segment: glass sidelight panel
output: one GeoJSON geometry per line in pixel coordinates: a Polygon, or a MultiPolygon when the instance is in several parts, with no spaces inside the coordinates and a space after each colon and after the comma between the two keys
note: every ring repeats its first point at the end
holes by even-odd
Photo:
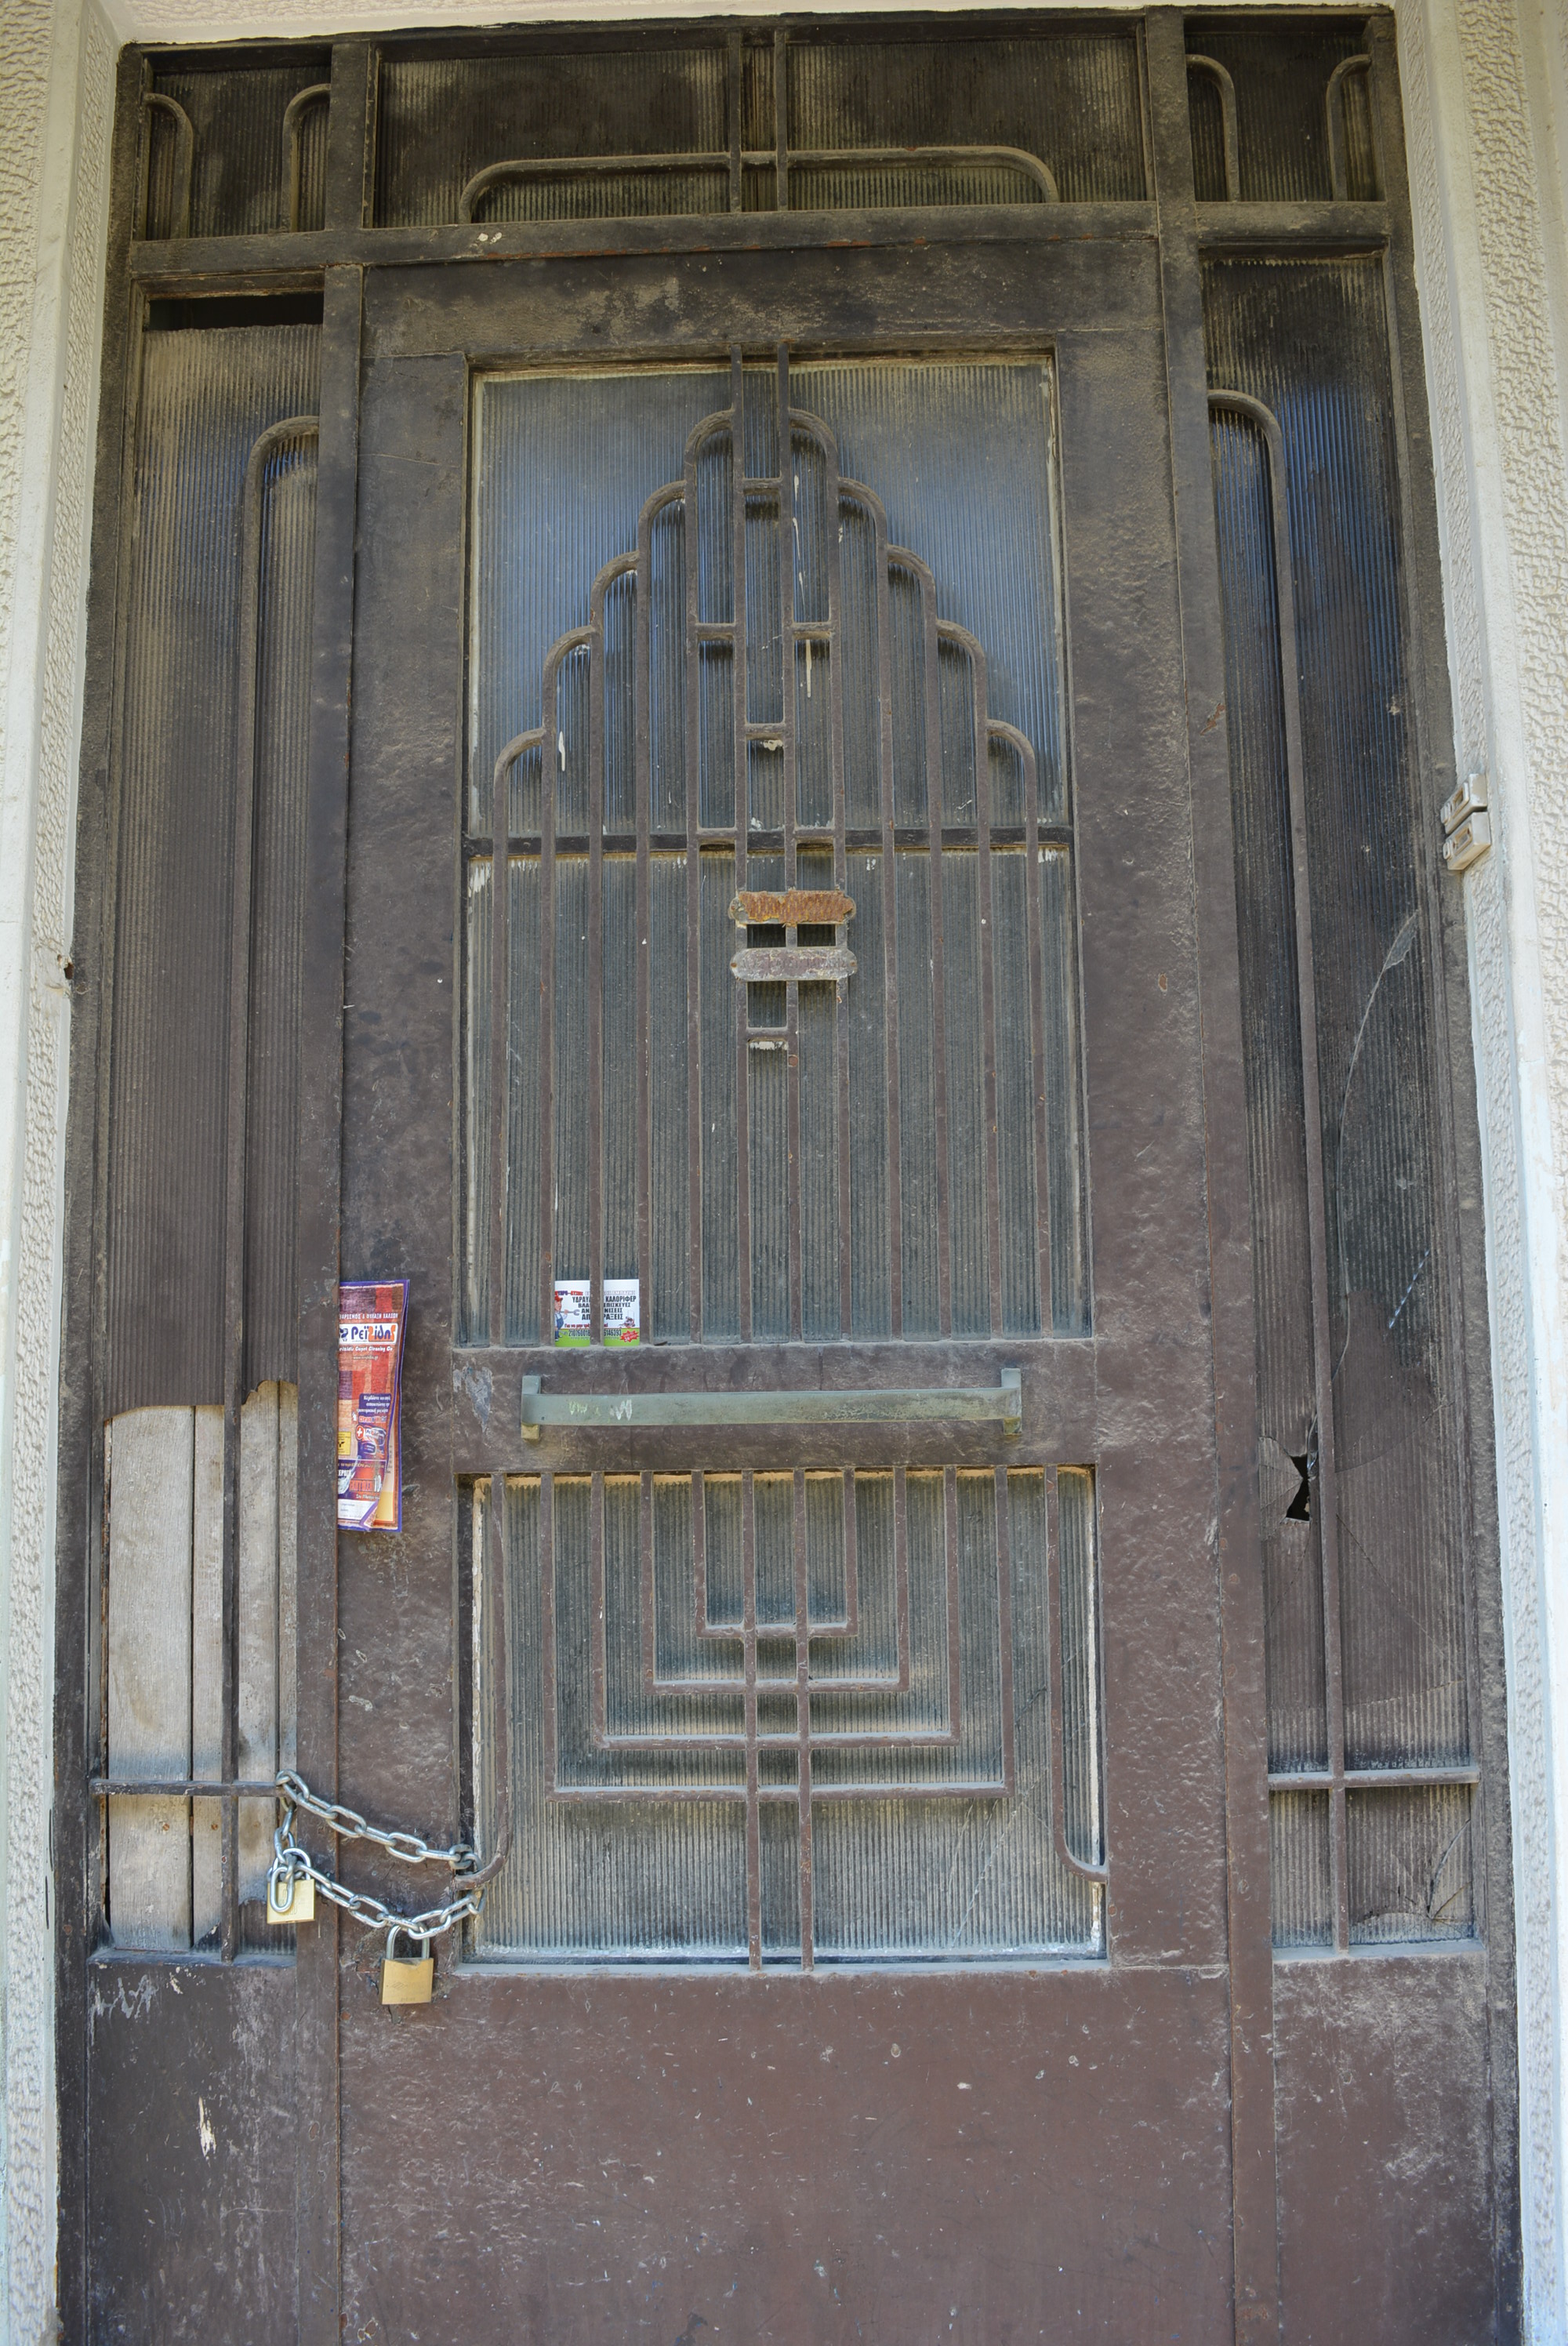
{"type": "MultiPolygon", "coordinates": [[[[476,1925],[480,1954],[561,1959],[813,1961],[1103,1953],[1101,1708],[1095,1484],[1087,1470],[966,1472],[544,1475],[508,1482],[502,1538],[511,1662],[512,1851],[476,1925]]],[[[494,1554],[488,1483],[473,1489],[469,1526],[476,1583],[494,1554]]],[[[481,1814],[494,1804],[494,1753],[481,1728],[473,1757],[481,1814]]],[[[478,1646],[476,1721],[493,1715],[483,1684],[494,1658],[478,1646]]]]}
{"type": "Polygon", "coordinates": [[[1044,362],[742,367],[732,372],[483,377],[476,392],[465,1015],[464,1341],[548,1341],[552,1280],[640,1282],[644,1339],[692,1341],[1083,1332],[1087,1323],[1075,913],[1065,750],[1051,372],[1044,362]],[[512,873],[499,935],[492,875],[500,821],[512,873]],[[779,400],[788,397],[789,461],[780,473],[779,400]]]}
{"type": "Polygon", "coordinates": [[[1462,1431],[1446,1198],[1451,1192],[1439,1107],[1437,1005],[1420,870],[1389,342],[1381,262],[1349,260],[1212,262],[1206,284],[1245,1032],[1258,1345],[1262,1540],[1267,1608],[1270,1765],[1276,1807],[1276,1937],[1289,1944],[1461,1935],[1473,1928],[1468,1858],[1473,1764],[1462,1526],[1462,1431]]]}

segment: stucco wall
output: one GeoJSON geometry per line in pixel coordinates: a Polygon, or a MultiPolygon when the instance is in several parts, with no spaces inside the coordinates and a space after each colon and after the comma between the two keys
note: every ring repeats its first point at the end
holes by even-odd
{"type": "MultiPolygon", "coordinates": [[[[1440,500],[1459,770],[1490,772],[1498,847],[1464,882],[1482,1131],[1507,1629],[1516,1875],[1527,2295],[1533,2339],[1568,2341],[1568,2039],[1562,1998],[1568,1970],[1568,0],[1400,0],[1399,25],[1440,500]]],[[[53,2169],[47,1845],[53,1576],[52,1494],[72,837],[114,33],[92,0],[0,0],[0,1746],[4,2186],[0,2299],[18,2346],[52,2335],[53,2169]]],[[[119,36],[192,41],[424,23],[719,12],[616,0],[514,0],[411,6],[407,1],[115,0],[119,36]]]]}
{"type": "Polygon", "coordinates": [[[103,290],[108,123],[116,38],[93,0],[5,0],[0,35],[0,1896],[4,2076],[0,2315],[18,2346],[54,2335],[55,2165],[49,1825],[52,1780],[54,1399],[57,1376],[63,1142],[68,1033],[68,961],[91,469],[103,290]]]}

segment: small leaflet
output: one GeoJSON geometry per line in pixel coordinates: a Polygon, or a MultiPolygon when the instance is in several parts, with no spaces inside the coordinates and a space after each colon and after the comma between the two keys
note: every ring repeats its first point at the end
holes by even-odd
{"type": "Polygon", "coordinates": [[[408,1306],[407,1280],[341,1285],[340,1291],[340,1345],[338,1433],[338,1523],[341,1530],[401,1532],[401,1370],[408,1306]]]}
{"type": "MultiPolygon", "coordinates": [[[[634,1279],[606,1279],[603,1283],[603,1332],[606,1345],[635,1345],[640,1341],[640,1283],[634,1279]]],[[[591,1282],[585,1280],[560,1281],[555,1285],[554,1341],[556,1346],[588,1346],[591,1341],[591,1282]]]]}

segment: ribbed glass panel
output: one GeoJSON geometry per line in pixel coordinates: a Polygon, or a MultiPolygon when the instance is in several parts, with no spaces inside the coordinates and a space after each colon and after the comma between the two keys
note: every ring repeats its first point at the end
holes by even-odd
{"type": "MultiPolygon", "coordinates": [[[[118,840],[108,1171],[108,1413],[163,1402],[220,1402],[230,897],[239,686],[240,510],[247,464],[256,439],[274,422],[316,410],[318,329],[294,325],[148,333],[143,340],[117,778],[118,840]]],[[[251,1066],[263,1081],[254,1116],[290,1116],[297,992],[298,887],[314,459],[310,450],[280,453],[262,481],[263,556],[258,748],[258,908],[266,927],[253,937],[251,1066]]],[[[250,1300],[279,1354],[269,1369],[292,1368],[292,1212],[282,1198],[252,1229],[250,1300]]],[[[286,1138],[258,1129],[252,1165],[291,1163],[286,1138]]]]}
{"type": "MultiPolygon", "coordinates": [[[[923,38],[800,36],[789,50],[789,137],[791,151],[950,145],[1015,148],[1047,166],[1064,201],[1140,199],[1145,194],[1136,35],[1125,31],[1052,34],[1044,37],[954,36],[944,26],[923,38]]],[[[911,159],[891,169],[857,164],[794,167],[790,203],[797,209],[899,204],[1011,203],[1040,199],[1037,184],[1015,164],[926,165],[911,159]]],[[[773,144],[769,107],[764,144],[773,144]]],[[[768,173],[765,201],[773,198],[768,173]]]]}
{"type": "MultiPolygon", "coordinates": [[[[1041,820],[1063,821],[1066,804],[1059,538],[1054,509],[1055,448],[1050,372],[1039,363],[1001,364],[980,362],[802,365],[791,369],[792,400],[822,418],[837,438],[842,475],[865,483],[885,505],[890,538],[918,555],[936,576],[939,613],[968,628],[985,652],[988,713],[1017,726],[1033,745],[1038,763],[1041,820]]],[[[962,712],[944,706],[944,804],[948,821],[973,821],[972,779],[966,792],[956,777],[974,772],[964,661],[943,657],[944,684],[956,688],[962,712]]],[[[850,822],[875,820],[876,770],[848,766],[847,783],[850,822]]],[[[900,822],[924,820],[923,765],[912,754],[901,761],[911,804],[899,808],[900,822]]],[[[993,821],[1017,821],[1016,782],[1011,781],[993,821]]],[[[910,723],[923,720],[922,693],[911,681],[910,723]]],[[[854,673],[861,691],[871,685],[869,646],[854,673]]],[[[914,630],[904,631],[905,660],[915,657],[914,630]]],[[[869,627],[867,598],[860,597],[858,622],[869,627]]]]}
{"type": "Polygon", "coordinates": [[[1471,1791],[1468,1787],[1426,1787],[1349,1793],[1347,1812],[1350,1934],[1352,1944],[1464,1938],[1472,1935],[1475,1923],[1471,1836],[1471,1791]]]}
{"type": "Polygon", "coordinates": [[[432,225],[457,219],[460,195],[475,174],[506,159],[546,161],[578,157],[697,154],[726,157],[721,168],[535,176],[497,187],[474,213],[484,219],[580,218],[728,209],[727,55],[724,46],[665,46],[646,39],[629,48],[488,53],[479,57],[386,56],[381,65],[375,219],[379,224],[432,225]]]}
{"type": "Polygon", "coordinates": [[[1326,1764],[1329,1760],[1319,1525],[1302,1510],[1300,1464],[1316,1448],[1307,1158],[1289,811],[1268,473],[1265,445],[1256,425],[1222,413],[1214,421],[1217,532],[1225,615],[1227,702],[1237,883],[1257,1331],[1260,1504],[1268,1670],[1270,1765],[1280,1770],[1326,1764]]]}
{"type": "MultiPolygon", "coordinates": [[[[1235,17],[1187,21],[1186,47],[1226,66],[1235,84],[1240,200],[1294,201],[1329,199],[1331,190],[1325,110],[1327,89],[1336,66],[1364,48],[1359,26],[1341,25],[1330,29],[1276,18],[1265,27],[1239,25],[1235,17]]],[[[1360,71],[1341,78],[1336,102],[1342,95],[1348,197],[1372,200],[1380,193],[1367,79],[1360,71]]],[[[1189,100],[1196,184],[1199,200],[1220,200],[1225,195],[1220,97],[1213,76],[1189,75],[1189,100]]]]}
{"type": "MultiPolygon", "coordinates": [[[[179,104],[190,120],[194,135],[189,230],[195,236],[264,234],[287,227],[288,186],[283,143],[284,117],[289,103],[300,90],[330,82],[331,54],[323,51],[318,58],[272,66],[156,72],[152,87],[179,104]]],[[[167,112],[155,108],[148,116],[146,233],[152,238],[168,237],[175,227],[177,127],[167,112]]],[[[328,107],[325,99],[306,108],[300,120],[300,230],[320,229],[324,218],[328,107]]]]}
{"type": "Polygon", "coordinates": [[[1278,1792],[1269,1797],[1273,1943],[1279,1947],[1331,1945],[1335,1938],[1329,1834],[1329,1803],[1327,1792],[1278,1792]]]}
{"type": "MultiPolygon", "coordinates": [[[[1034,751],[1040,821],[1067,816],[1049,373],[1037,362],[799,368],[790,463],[792,582],[785,610],[777,487],[748,490],[739,515],[728,449],[728,377],[696,372],[483,378],[476,401],[470,828],[473,852],[486,853],[496,755],[541,724],[551,738],[512,758],[507,817],[515,842],[555,825],[554,1262],[560,1280],[590,1275],[590,1155],[600,1119],[606,1275],[647,1277],[643,1323],[663,1341],[1062,1331],[1087,1325],[1074,915],[1070,856],[1044,846],[1030,870],[1025,755],[994,737],[977,770],[977,716],[1014,724],[1034,751]],[[736,982],[736,949],[786,945],[785,931],[734,925],[736,887],[783,889],[792,820],[800,889],[845,887],[854,909],[839,932],[807,926],[794,944],[853,952],[842,994],[827,983],[736,982]],[[647,841],[647,1119],[648,1265],[637,1263],[638,1072],[636,837],[647,841]],[[593,741],[603,740],[602,961],[591,971],[588,829],[593,741]],[[605,632],[597,686],[585,646],[551,651],[602,607],[605,632]],[[733,845],[737,761],[743,761],[749,852],[738,876],[733,845]],[[884,546],[906,542],[935,574],[932,608],[911,559],[877,556],[879,497],[884,546]],[[594,1017],[602,1018],[603,1092],[592,1104],[586,1085],[594,1017]],[[683,852],[691,778],[702,838],[695,879],[683,852]],[[593,589],[596,574],[643,546],[640,575],[593,589]],[[948,839],[939,857],[929,841],[934,762],[948,839]],[[952,617],[980,646],[943,637],[932,655],[934,621],[952,617]],[[793,685],[785,723],[785,627],[822,630],[789,643],[793,685]],[[708,642],[687,630],[731,626],[743,592],[744,629],[708,642]],[[890,810],[901,835],[889,871],[885,845],[890,810]]],[[[746,372],[745,468],[759,483],[777,461],[774,371],[746,372]]],[[[530,1057],[537,963],[509,927],[514,1084],[530,1057]]],[[[535,1170],[512,1160],[507,1224],[530,1247],[542,1212],[535,1170]]],[[[536,1341],[540,1296],[514,1258],[506,1270],[512,1340],[536,1341]]],[[[484,1317],[472,1244],[464,1273],[473,1337],[484,1317]]],[[[489,1147],[486,1126],[469,1118],[468,1148],[489,1147]]],[[[471,1018],[486,981],[470,968],[471,1018]]]]}
{"type": "MultiPolygon", "coordinates": [[[[1044,1473],[1023,1469],[1000,1479],[994,1474],[837,1474],[530,1479],[508,1484],[504,1531],[512,1693],[513,1846],[477,1930],[479,1953],[527,1958],[744,1960],[747,1943],[746,1709],[740,1687],[748,1553],[755,1590],[759,1866],[754,1892],[760,1945],[772,1961],[800,1961],[801,1926],[796,1624],[799,1558],[809,1622],[813,1944],[816,1960],[1104,1954],[1101,1893],[1064,1864],[1053,1840],[1046,1496],[1044,1473]]],[[[1091,1862],[1102,1851],[1097,1576],[1092,1477],[1061,1474],[1063,1790],[1069,1845],[1091,1862]]],[[[495,1787],[482,1683],[474,1758],[482,1815],[494,1813],[495,1787]]],[[[489,1485],[473,1490],[473,1557],[485,1559],[489,1485]]]]}
{"type": "Polygon", "coordinates": [[[297,1372],[298,1283],[296,1260],[300,991],[302,967],[311,655],[317,466],[313,442],[280,448],[270,459],[263,480],[258,622],[247,1182],[246,1391],[270,1381],[292,1382],[297,1372]]]}
{"type": "MultiPolygon", "coordinates": [[[[1432,1025],[1431,953],[1416,867],[1415,760],[1403,647],[1397,469],[1381,263],[1352,260],[1212,263],[1206,275],[1211,379],[1258,396],[1278,416],[1284,438],[1300,673],[1333,1371],[1347,1764],[1447,1764],[1469,1757],[1469,1733],[1456,1398],[1432,1025]]],[[[1256,478],[1236,470],[1233,525],[1221,532],[1230,572],[1267,570],[1256,478]]],[[[1285,1715],[1313,1683],[1303,1655],[1285,1715]]],[[[1305,1643],[1312,1615],[1304,1602],[1291,1634],[1305,1643]]],[[[1270,606],[1259,587],[1249,590],[1258,628],[1270,606]]],[[[1282,957],[1268,984],[1287,987],[1282,957]]]]}
{"type": "MultiPolygon", "coordinates": [[[[1145,193],[1138,50],[1132,31],[952,38],[944,30],[927,38],[795,36],[789,52],[787,134],[792,154],[789,200],[794,209],[1039,202],[1049,196],[1043,164],[1064,201],[1140,199],[1145,193]],[[908,150],[957,147],[970,155],[921,155],[908,150]],[[873,158],[854,150],[892,148],[902,153],[873,158]]],[[[482,57],[389,56],[381,66],[375,218],[380,224],[433,224],[457,219],[463,190],[482,173],[508,161],[524,166],[474,192],[472,216],[492,221],[726,212],[731,206],[727,46],[700,39],[690,44],[490,52],[482,57]]],[[[742,208],[776,207],[775,64],[771,34],[748,35],[742,58],[742,208]]]]}

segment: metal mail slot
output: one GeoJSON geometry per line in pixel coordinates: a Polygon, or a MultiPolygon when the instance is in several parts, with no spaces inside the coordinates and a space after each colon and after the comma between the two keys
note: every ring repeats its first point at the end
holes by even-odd
{"type": "Polygon", "coordinates": [[[1003,1368],[997,1387],[858,1390],[573,1394],[544,1392],[541,1376],[524,1376],[521,1416],[524,1439],[536,1442],[544,1426],[626,1428],[661,1426],[701,1427],[757,1424],[999,1421],[1004,1436],[1016,1439],[1022,1427],[1021,1371],[1003,1368]]]}

